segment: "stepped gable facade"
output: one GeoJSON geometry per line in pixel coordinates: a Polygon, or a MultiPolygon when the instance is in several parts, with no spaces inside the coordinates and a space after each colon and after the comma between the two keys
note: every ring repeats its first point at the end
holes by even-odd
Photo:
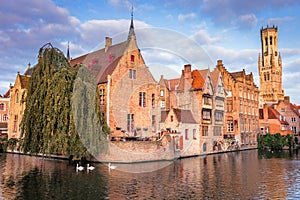
{"type": "Polygon", "coordinates": [[[146,65],[136,41],[133,23],[133,19],[131,19],[131,23],[127,40],[118,44],[112,44],[112,38],[106,37],[105,47],[97,51],[70,60],[71,67],[77,64],[83,64],[95,74],[100,100],[100,109],[105,118],[107,123],[110,128],[112,137],[123,137],[127,136],[146,137],[156,136],[159,129],[159,123],[161,111],[167,108],[166,102],[170,102],[166,93],[166,88],[162,85],[156,82],[146,65]]]}
{"type": "Polygon", "coordinates": [[[32,71],[32,67],[31,69],[29,64],[28,68],[22,76],[20,73],[18,73],[14,84],[10,89],[10,101],[9,120],[10,118],[8,125],[8,139],[12,138],[16,138],[18,139],[23,137],[23,135],[20,129],[20,126],[25,109],[26,105],[27,90],[32,71]]]}
{"type": "Polygon", "coordinates": [[[221,60],[218,60],[217,63],[216,68],[221,72],[224,82],[227,93],[226,98],[225,115],[224,138],[235,138],[239,144],[243,147],[250,147],[256,144],[257,140],[257,136],[259,133],[259,117],[258,113],[259,107],[259,90],[254,82],[252,73],[246,74],[245,70],[240,71],[231,73],[227,71],[221,60]]]}

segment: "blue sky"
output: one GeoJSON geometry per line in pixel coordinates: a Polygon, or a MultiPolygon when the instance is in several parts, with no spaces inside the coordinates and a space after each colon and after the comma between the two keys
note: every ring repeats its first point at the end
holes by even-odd
{"type": "Polygon", "coordinates": [[[300,1],[288,0],[254,0],[250,1],[242,0],[184,0],[162,1],[116,0],[100,1],[66,0],[13,0],[9,1],[0,0],[0,94],[5,93],[10,83],[14,83],[17,72],[23,73],[26,69],[29,62],[34,66],[37,62],[37,56],[39,48],[48,42],[65,52],[69,41],[71,57],[75,57],[103,47],[105,35],[113,37],[113,43],[124,40],[128,32],[132,4],[134,8],[134,22],[138,44],[145,59],[146,63],[156,76],[160,73],[167,77],[171,74],[179,75],[184,63],[190,62],[194,68],[208,68],[213,69],[218,59],[222,59],[227,69],[231,72],[238,71],[245,68],[247,73],[253,72],[258,87],[257,60],[261,49],[260,38],[260,28],[268,26],[278,26],[279,34],[279,49],[283,62],[283,85],[286,95],[290,96],[293,103],[300,104],[298,96],[300,89],[300,44],[299,35],[300,31],[299,20],[300,1]],[[177,42],[182,38],[184,42],[177,42]]]}

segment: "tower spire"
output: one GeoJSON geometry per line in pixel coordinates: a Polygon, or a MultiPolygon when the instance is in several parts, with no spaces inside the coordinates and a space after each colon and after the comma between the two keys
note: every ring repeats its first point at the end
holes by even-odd
{"type": "Polygon", "coordinates": [[[67,53],[67,57],[68,61],[70,61],[70,57],[69,46],[69,41],[68,43],[67,53]]]}
{"type": "Polygon", "coordinates": [[[128,35],[128,40],[130,40],[132,36],[135,36],[134,28],[133,19],[133,6],[132,4],[131,13],[131,22],[128,35]]]}

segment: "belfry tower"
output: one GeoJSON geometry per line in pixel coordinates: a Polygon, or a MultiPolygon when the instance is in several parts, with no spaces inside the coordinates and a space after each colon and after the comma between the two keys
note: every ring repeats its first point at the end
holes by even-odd
{"type": "Polygon", "coordinates": [[[280,100],[284,100],[284,91],[282,88],[282,62],[280,54],[278,51],[278,30],[277,26],[270,27],[266,26],[268,27],[260,29],[261,37],[262,52],[258,59],[258,68],[260,79],[260,98],[263,102],[268,103],[275,103],[280,100]]]}

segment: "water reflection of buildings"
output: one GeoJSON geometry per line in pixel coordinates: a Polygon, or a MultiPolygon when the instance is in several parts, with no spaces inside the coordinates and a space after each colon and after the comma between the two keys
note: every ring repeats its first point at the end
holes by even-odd
{"type": "MultiPolygon", "coordinates": [[[[129,173],[117,170],[118,169],[109,171],[106,165],[98,164],[93,164],[96,168],[93,172],[87,173],[86,171],[77,173],[74,167],[68,165],[66,161],[53,160],[13,154],[2,154],[0,158],[0,182],[0,198],[9,199],[13,199],[17,198],[26,199],[38,198],[43,199],[97,199],[101,198],[118,199],[295,199],[300,185],[299,157],[295,159],[291,158],[287,151],[279,154],[271,153],[261,155],[254,151],[235,152],[224,154],[218,154],[179,160],[173,162],[161,169],[144,173],[129,173]]],[[[141,163],[139,165],[131,164],[132,168],[137,167],[142,168],[149,165],[149,163],[141,163]]],[[[157,163],[150,163],[151,166],[157,163]]]]}
{"type": "Polygon", "coordinates": [[[244,152],[237,152],[200,157],[178,160],[162,169],[148,173],[131,174],[118,171],[111,172],[109,179],[109,188],[108,195],[110,199],[128,198],[132,199],[136,198],[141,199],[286,199],[291,194],[290,186],[297,181],[295,177],[299,178],[300,174],[292,174],[295,170],[295,163],[289,164],[291,160],[277,158],[269,159],[258,157],[256,151],[246,151],[244,152]]]}

